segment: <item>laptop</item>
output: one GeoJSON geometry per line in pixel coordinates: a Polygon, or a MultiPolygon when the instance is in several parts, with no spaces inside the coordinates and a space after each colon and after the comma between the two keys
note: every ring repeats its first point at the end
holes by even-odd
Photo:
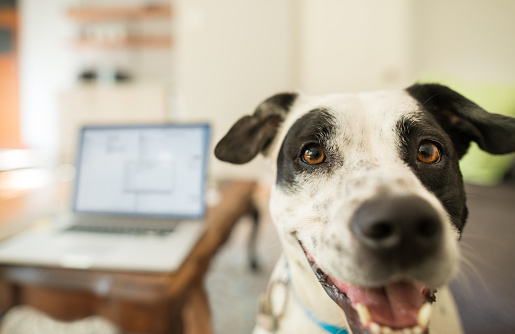
{"type": "Polygon", "coordinates": [[[82,128],[80,134],[71,212],[58,215],[48,224],[32,228],[0,244],[0,263],[39,265],[86,269],[120,270],[158,272],[168,272],[177,270],[198,240],[205,228],[203,219],[206,211],[205,199],[210,128],[208,124],[161,124],[155,125],[103,126],[87,126],[82,128]]]}

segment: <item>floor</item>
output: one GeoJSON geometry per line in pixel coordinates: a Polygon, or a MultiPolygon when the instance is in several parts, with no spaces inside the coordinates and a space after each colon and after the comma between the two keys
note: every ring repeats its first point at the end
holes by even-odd
{"type": "Polygon", "coordinates": [[[468,221],[463,233],[461,245],[463,259],[460,272],[451,286],[461,314],[463,326],[467,334],[484,334],[488,333],[503,334],[511,334],[515,332],[515,184],[492,187],[467,186],[469,215],[468,221]]]}
{"type": "Polygon", "coordinates": [[[214,332],[216,334],[236,333],[241,334],[251,333],[254,326],[254,321],[257,310],[257,302],[259,295],[265,291],[268,280],[275,264],[281,252],[281,247],[274,227],[268,215],[266,200],[258,203],[261,212],[260,227],[257,243],[257,251],[259,263],[259,271],[254,271],[250,268],[247,253],[247,245],[252,223],[248,218],[242,220],[236,227],[228,241],[217,255],[206,278],[206,285],[212,307],[214,332]]]}

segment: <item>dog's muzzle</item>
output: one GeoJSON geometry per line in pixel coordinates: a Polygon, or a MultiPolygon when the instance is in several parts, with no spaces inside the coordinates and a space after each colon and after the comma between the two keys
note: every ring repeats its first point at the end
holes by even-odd
{"type": "Polygon", "coordinates": [[[443,223],[437,211],[424,199],[416,196],[376,198],[366,201],[357,210],[351,220],[350,226],[359,247],[359,262],[363,264],[372,262],[374,270],[383,273],[376,286],[359,286],[338,280],[320,268],[314,258],[300,241],[301,245],[316,276],[326,292],[340,308],[344,311],[353,333],[395,333],[418,334],[427,333],[432,304],[435,300],[435,289],[429,288],[416,280],[411,273],[419,266],[438,254],[444,239],[443,223]]]}

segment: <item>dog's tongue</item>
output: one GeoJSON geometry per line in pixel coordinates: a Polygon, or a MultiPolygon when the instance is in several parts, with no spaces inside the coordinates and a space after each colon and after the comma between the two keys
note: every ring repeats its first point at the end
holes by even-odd
{"type": "Polygon", "coordinates": [[[340,281],[330,278],[339,290],[345,293],[350,300],[354,308],[357,309],[357,305],[361,304],[367,307],[373,322],[393,328],[411,327],[417,324],[417,318],[418,312],[424,302],[424,298],[421,292],[421,286],[414,282],[403,281],[392,283],[380,288],[367,288],[350,285],[340,281]]]}

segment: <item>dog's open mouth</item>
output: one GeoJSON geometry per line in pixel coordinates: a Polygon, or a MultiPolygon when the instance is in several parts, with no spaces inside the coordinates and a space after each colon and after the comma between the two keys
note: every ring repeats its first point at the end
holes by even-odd
{"type": "Polygon", "coordinates": [[[380,334],[421,334],[428,333],[428,326],[431,314],[431,305],[435,300],[436,289],[428,289],[418,282],[410,281],[400,281],[373,288],[355,286],[336,279],[327,274],[319,268],[314,259],[302,244],[301,245],[316,276],[326,292],[331,298],[344,312],[353,334],[365,333],[380,334]]]}

